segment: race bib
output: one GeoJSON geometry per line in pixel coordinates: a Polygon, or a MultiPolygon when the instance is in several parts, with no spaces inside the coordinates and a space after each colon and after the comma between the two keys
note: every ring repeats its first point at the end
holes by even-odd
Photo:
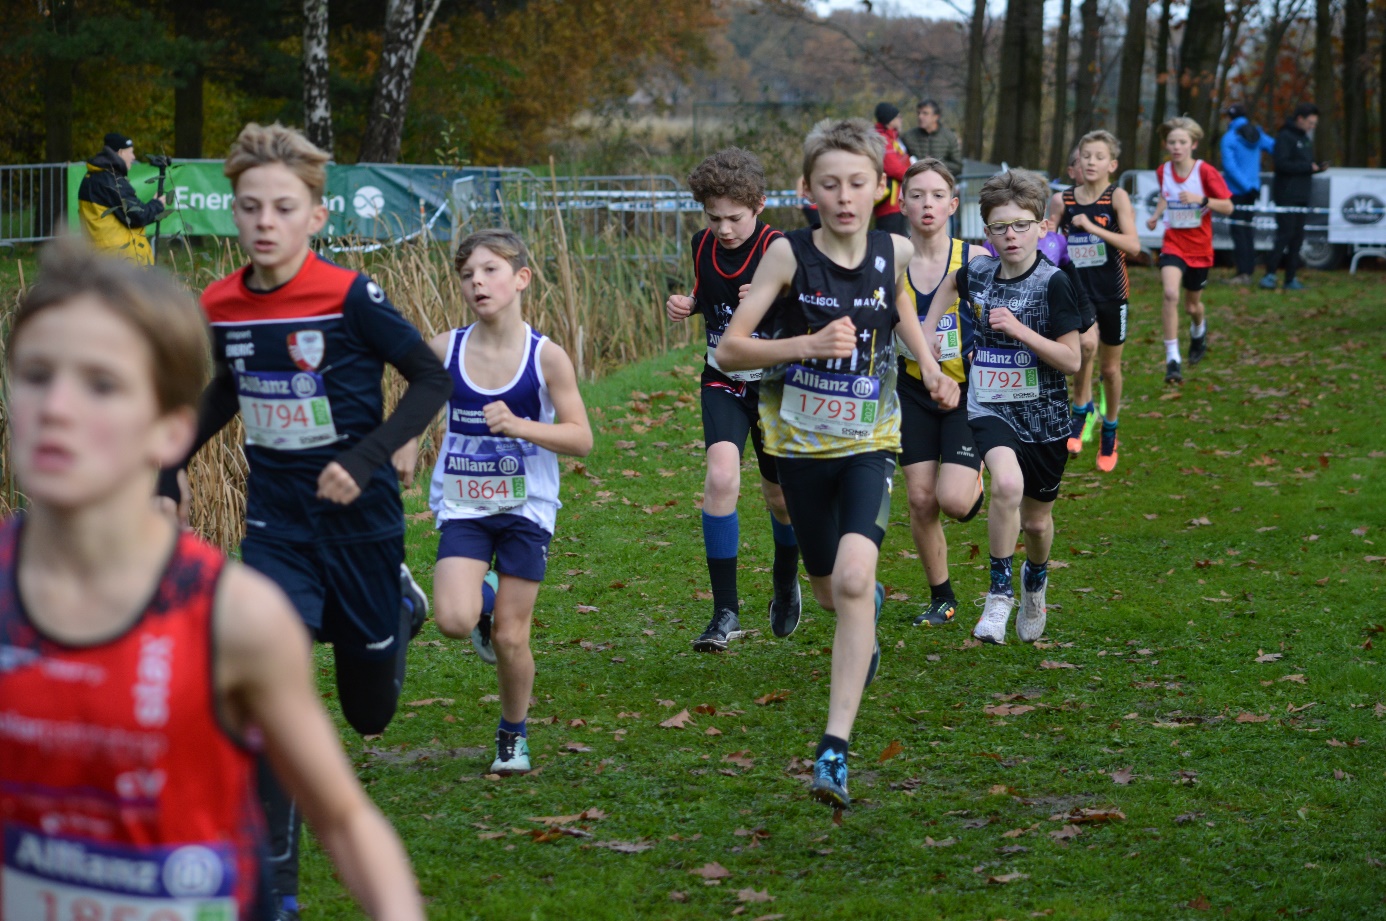
{"type": "Polygon", "coordinates": [[[1091,268],[1105,265],[1107,260],[1107,252],[1106,243],[1093,234],[1073,232],[1068,236],[1068,254],[1075,267],[1082,268],[1091,268]]]}
{"type": "Polygon", "coordinates": [[[939,358],[940,363],[961,358],[961,341],[958,317],[956,311],[950,311],[940,318],[937,329],[937,339],[941,350],[939,358]]]}
{"type": "Polygon", "coordinates": [[[289,451],[309,449],[336,442],[337,436],[323,377],[314,371],[270,372],[238,372],[237,380],[240,409],[246,432],[246,444],[289,451]]]}
{"type": "Polygon", "coordinates": [[[780,417],[791,426],[806,431],[849,438],[866,438],[873,432],[880,408],[880,380],[876,377],[815,371],[794,363],[786,371],[780,411],[780,417]]]}
{"type": "Polygon", "coordinates": [[[0,888],[3,892],[0,918],[39,921],[236,921],[240,913],[232,895],[236,880],[236,867],[228,849],[217,845],[185,845],[170,847],[134,847],[45,834],[37,830],[7,824],[4,834],[4,862],[0,874],[0,888]]]}
{"type": "Polygon", "coordinates": [[[497,439],[469,443],[467,451],[450,451],[445,455],[443,472],[444,502],[456,508],[477,512],[495,513],[517,508],[527,500],[525,457],[518,442],[512,439],[497,439]]]}
{"type": "Polygon", "coordinates": [[[716,359],[714,354],[721,338],[720,334],[708,332],[707,339],[706,361],[709,366],[717,370],[731,379],[740,382],[756,382],[762,379],[764,373],[763,369],[756,369],[741,371],[727,371],[721,368],[716,359]]]}
{"type": "Polygon", "coordinates": [[[1168,226],[1175,229],[1190,229],[1199,227],[1203,219],[1203,206],[1198,204],[1177,202],[1168,203],[1166,215],[1168,226]]]}
{"type": "Polygon", "coordinates": [[[1039,381],[1037,360],[1031,351],[1022,349],[992,348],[978,347],[974,353],[970,375],[970,391],[981,403],[1020,402],[1039,399],[1039,381]]]}

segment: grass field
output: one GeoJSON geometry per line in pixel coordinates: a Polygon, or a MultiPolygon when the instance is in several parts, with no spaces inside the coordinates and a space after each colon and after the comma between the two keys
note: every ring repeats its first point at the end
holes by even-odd
{"type": "MultiPolygon", "coordinates": [[[[1386,759],[1380,594],[1386,545],[1382,333],[1386,276],[1311,275],[1302,294],[1210,288],[1210,355],[1178,391],[1164,388],[1153,272],[1137,272],[1119,469],[1097,474],[1091,449],[1069,466],[1057,514],[1048,635],[1042,644],[976,648],[967,640],[977,612],[966,600],[957,625],[933,629],[908,626],[928,592],[910,540],[903,491],[898,489],[880,571],[891,595],[880,623],[884,662],[857,720],[850,786],[857,806],[839,817],[806,797],[804,770],[825,721],[832,618],[807,601],[804,622],[790,640],[772,639],[764,616],[772,545],[757,491],[743,487],[742,621],[754,633],[723,655],[694,655],[689,646],[709,615],[699,516],[702,458],[693,350],[632,367],[584,389],[599,438],[593,456],[564,474],[564,502],[533,638],[539,670],[529,732],[539,771],[504,781],[485,777],[498,710],[494,674],[462,643],[442,639],[431,623],[416,641],[401,714],[379,740],[342,735],[361,777],[406,840],[433,918],[1150,918],[1386,918],[1386,759]],[[687,708],[691,718],[681,730],[660,725],[687,708]]],[[[985,590],[985,522],[948,526],[953,583],[967,600],[985,590]]],[[[355,918],[322,853],[310,846],[303,871],[306,918],[355,918]]],[[[409,559],[427,589],[436,543],[418,488],[410,492],[409,559]]],[[[324,696],[331,698],[327,652],[319,650],[324,696]]]]}

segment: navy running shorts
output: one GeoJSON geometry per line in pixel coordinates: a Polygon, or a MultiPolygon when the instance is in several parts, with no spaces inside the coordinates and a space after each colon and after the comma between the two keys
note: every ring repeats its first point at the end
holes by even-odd
{"type": "Polygon", "coordinates": [[[1009,424],[1003,420],[992,416],[984,416],[971,420],[977,449],[983,458],[994,448],[1008,447],[1016,454],[1023,476],[1023,495],[1040,502],[1052,502],[1057,499],[1068,455],[1066,437],[1049,442],[1036,444],[1021,441],[1009,424]]]}
{"type": "Polygon", "coordinates": [[[967,385],[960,385],[959,405],[952,410],[940,409],[920,380],[902,372],[898,377],[897,391],[901,408],[901,447],[900,466],[932,461],[962,465],[975,471],[980,469],[981,458],[975,447],[972,431],[968,422],[966,406],[967,385]]]}
{"type": "Polygon", "coordinates": [[[533,521],[515,514],[501,513],[479,518],[445,520],[442,524],[437,559],[456,557],[480,560],[492,565],[498,574],[540,583],[545,576],[552,534],[533,521]]]}

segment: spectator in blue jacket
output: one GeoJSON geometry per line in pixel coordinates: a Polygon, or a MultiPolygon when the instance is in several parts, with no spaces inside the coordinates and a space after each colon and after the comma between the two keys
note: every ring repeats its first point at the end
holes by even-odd
{"type": "Polygon", "coordinates": [[[1228,280],[1230,284],[1245,285],[1251,284],[1256,264],[1254,238],[1254,207],[1260,196],[1261,185],[1260,172],[1262,152],[1273,151],[1274,139],[1251,121],[1242,104],[1232,104],[1224,113],[1230,121],[1221,139],[1221,158],[1224,178],[1232,194],[1234,209],[1230,231],[1233,242],[1237,275],[1228,280]]]}

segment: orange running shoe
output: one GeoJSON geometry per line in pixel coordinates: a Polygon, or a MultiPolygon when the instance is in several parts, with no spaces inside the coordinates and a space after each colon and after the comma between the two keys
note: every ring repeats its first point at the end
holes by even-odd
{"type": "Polygon", "coordinates": [[[1099,453],[1097,459],[1097,468],[1104,473],[1110,473],[1116,468],[1118,457],[1117,449],[1119,444],[1117,436],[1117,430],[1113,428],[1109,429],[1104,425],[1101,433],[1099,453]]]}

